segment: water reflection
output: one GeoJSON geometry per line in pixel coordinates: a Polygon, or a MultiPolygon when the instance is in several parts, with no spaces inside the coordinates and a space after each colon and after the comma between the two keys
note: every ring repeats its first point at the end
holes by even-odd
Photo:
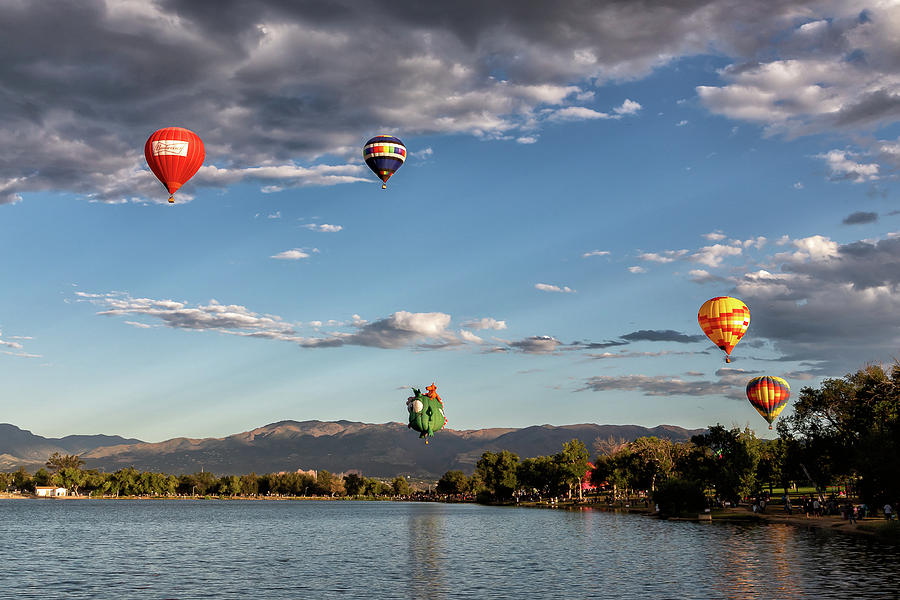
{"type": "Polygon", "coordinates": [[[411,594],[417,598],[429,598],[437,600],[445,597],[446,562],[447,558],[443,548],[446,519],[439,506],[426,505],[428,511],[410,513],[407,518],[408,536],[408,567],[410,576],[411,594]]]}
{"type": "Polygon", "coordinates": [[[278,502],[80,501],[62,502],[0,501],[0,597],[43,598],[49,589],[66,598],[228,598],[258,596],[271,600],[342,597],[455,599],[460,598],[678,598],[682,600],[718,598],[830,598],[897,598],[896,577],[900,548],[868,538],[783,526],[740,526],[718,523],[665,522],[643,517],[592,510],[570,511],[455,505],[354,502],[278,502]]]}

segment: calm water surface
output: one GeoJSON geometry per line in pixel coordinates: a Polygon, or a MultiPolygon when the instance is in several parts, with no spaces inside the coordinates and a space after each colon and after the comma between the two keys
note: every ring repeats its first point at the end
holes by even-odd
{"type": "Polygon", "coordinates": [[[778,525],[752,526],[664,522],[644,517],[588,510],[570,511],[417,503],[343,502],[140,500],[7,500],[0,503],[0,598],[268,598],[490,598],[898,598],[900,548],[867,537],[836,534],[778,525]]]}

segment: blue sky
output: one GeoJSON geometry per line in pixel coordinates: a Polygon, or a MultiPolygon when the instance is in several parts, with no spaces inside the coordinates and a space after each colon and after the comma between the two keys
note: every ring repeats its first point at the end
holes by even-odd
{"type": "Polygon", "coordinates": [[[408,388],[436,382],[453,429],[585,422],[700,427],[719,422],[765,429],[743,392],[748,378],[764,374],[786,377],[794,392],[876,361],[890,363],[898,353],[900,246],[896,172],[900,162],[900,7],[891,2],[707,2],[637,5],[562,3],[551,16],[532,4],[498,2],[487,8],[398,6],[389,19],[377,10],[353,11],[325,1],[315,13],[269,1],[225,3],[213,14],[197,3],[119,1],[70,5],[4,3],[3,36],[10,42],[0,74],[0,130],[9,142],[0,151],[0,236],[6,256],[0,275],[0,368],[3,420],[46,436],[101,432],[157,441],[177,436],[223,436],[284,419],[403,421],[408,388]],[[142,145],[152,130],[169,125],[187,126],[205,139],[207,162],[172,204],[143,161],[142,145]],[[695,319],[700,304],[716,295],[736,295],[751,307],[751,326],[729,365],[702,335],[695,319]],[[360,159],[363,142],[379,132],[393,132],[406,143],[410,157],[384,190],[360,159]]]}

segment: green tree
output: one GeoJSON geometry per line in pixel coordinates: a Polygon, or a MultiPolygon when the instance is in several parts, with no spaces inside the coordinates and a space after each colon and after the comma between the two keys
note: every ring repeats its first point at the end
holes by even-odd
{"type": "Polygon", "coordinates": [[[458,470],[452,470],[445,473],[436,484],[436,492],[443,494],[463,494],[469,491],[469,480],[463,472],[458,470]]]}
{"type": "Polygon", "coordinates": [[[748,428],[742,431],[738,428],[727,429],[718,424],[709,428],[707,433],[691,437],[697,449],[694,458],[695,462],[694,473],[699,481],[715,488],[717,495],[722,499],[736,503],[756,489],[756,473],[759,456],[759,446],[754,433],[748,428]]]}
{"type": "Polygon", "coordinates": [[[554,461],[557,466],[557,474],[563,484],[568,486],[568,494],[571,499],[573,488],[577,489],[578,498],[581,498],[581,482],[588,469],[589,454],[583,442],[577,439],[572,439],[571,441],[564,443],[563,450],[554,456],[554,461]]]}
{"type": "Polygon", "coordinates": [[[535,490],[539,496],[556,495],[561,492],[560,486],[563,478],[559,474],[559,466],[552,456],[539,456],[525,459],[519,465],[517,476],[520,487],[531,493],[535,490]]]}
{"type": "Polygon", "coordinates": [[[778,431],[782,438],[794,445],[793,459],[810,474],[820,488],[837,479],[850,478],[858,481],[860,497],[868,503],[877,503],[884,499],[896,499],[900,494],[900,482],[895,458],[900,450],[900,363],[895,363],[888,373],[881,366],[869,365],[841,379],[825,379],[818,389],[807,387],[802,389],[794,405],[793,414],[779,422],[778,431]]]}
{"type": "Polygon", "coordinates": [[[655,490],[657,482],[671,476],[674,470],[677,450],[676,445],[670,440],[651,436],[638,438],[629,444],[629,448],[635,460],[634,465],[638,471],[634,474],[639,486],[644,489],[655,490]]]}
{"type": "Polygon", "coordinates": [[[46,470],[46,469],[42,467],[36,472],[32,478],[35,486],[48,486],[52,484],[53,479],[53,475],[46,470]]]}
{"type": "Polygon", "coordinates": [[[78,455],[61,455],[57,452],[54,452],[49,458],[46,463],[46,467],[53,473],[57,473],[64,469],[80,469],[85,463],[78,455]]]}
{"type": "Polygon", "coordinates": [[[654,501],[659,507],[660,513],[667,516],[690,514],[695,515],[705,507],[706,501],[703,485],[699,482],[672,478],[661,482],[658,488],[652,495],[654,501]]]}
{"type": "Polygon", "coordinates": [[[218,484],[218,493],[223,496],[236,496],[241,494],[241,480],[239,476],[235,475],[227,475],[220,478],[218,484]]]}
{"type": "Polygon", "coordinates": [[[410,494],[410,487],[408,481],[403,476],[398,476],[393,479],[391,483],[393,494],[396,496],[405,496],[410,494]]]}
{"type": "Polygon", "coordinates": [[[20,491],[34,491],[34,486],[33,479],[23,467],[19,467],[19,469],[13,473],[13,486],[20,491]]]}
{"type": "Polygon", "coordinates": [[[255,496],[259,494],[259,478],[253,471],[250,474],[240,475],[240,494],[246,496],[255,496]]]}
{"type": "Polygon", "coordinates": [[[329,496],[333,495],[335,491],[334,486],[335,484],[334,477],[328,470],[319,470],[317,476],[317,489],[320,494],[329,496]]]}
{"type": "Polygon", "coordinates": [[[66,467],[59,470],[56,476],[60,485],[73,493],[73,494],[78,495],[79,489],[86,481],[88,478],[88,474],[79,468],[66,467]]]}
{"type": "Polygon", "coordinates": [[[344,476],[344,485],[346,492],[349,496],[356,496],[361,494],[365,486],[365,479],[356,473],[349,473],[344,476]]]}
{"type": "Polygon", "coordinates": [[[509,499],[518,486],[517,473],[519,458],[516,454],[504,450],[499,453],[485,452],[476,464],[476,471],[488,492],[499,500],[509,499]]]}

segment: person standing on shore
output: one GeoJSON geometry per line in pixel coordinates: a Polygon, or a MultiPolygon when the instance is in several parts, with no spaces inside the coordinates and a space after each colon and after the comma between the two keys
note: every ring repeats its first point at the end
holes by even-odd
{"type": "Polygon", "coordinates": [[[892,520],[892,507],[890,503],[886,503],[884,506],[884,511],[885,519],[889,521],[892,520]]]}
{"type": "Polygon", "coordinates": [[[854,505],[850,508],[849,513],[849,520],[850,524],[856,524],[857,519],[858,507],[854,505]]]}

